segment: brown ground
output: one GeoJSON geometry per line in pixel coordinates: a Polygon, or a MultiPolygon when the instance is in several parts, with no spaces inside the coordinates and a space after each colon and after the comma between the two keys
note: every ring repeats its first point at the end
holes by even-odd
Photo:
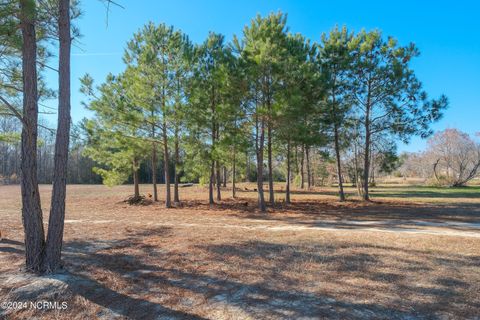
{"type": "MultiPolygon", "coordinates": [[[[295,203],[288,206],[281,203],[265,215],[255,210],[255,193],[252,186],[241,185],[240,200],[227,200],[213,207],[206,205],[207,190],[197,186],[180,189],[183,202],[181,207],[166,210],[161,203],[145,206],[129,206],[120,201],[130,194],[132,187],[68,186],[68,196],[64,256],[66,271],[60,275],[39,277],[22,273],[23,253],[19,186],[0,186],[0,229],[4,238],[0,243],[0,302],[27,301],[67,301],[67,309],[36,310],[29,306],[20,310],[0,309],[0,318],[93,319],[97,318],[162,319],[198,318],[203,319],[312,319],[325,318],[422,319],[427,318],[478,319],[480,313],[480,198],[466,194],[441,198],[425,192],[414,198],[401,196],[394,188],[376,188],[377,202],[366,205],[351,198],[347,204],[336,203],[332,187],[296,193],[293,197],[295,203]]],[[[41,186],[44,209],[47,216],[50,186],[41,186]]],[[[150,190],[150,186],[141,186],[146,195],[150,190]]],[[[224,191],[225,198],[229,197],[229,190],[224,191]]]]}

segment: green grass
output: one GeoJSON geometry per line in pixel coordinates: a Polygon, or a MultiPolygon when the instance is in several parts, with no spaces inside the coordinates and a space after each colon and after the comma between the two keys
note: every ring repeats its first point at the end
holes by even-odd
{"type": "Polygon", "coordinates": [[[372,187],[371,192],[372,197],[393,198],[442,198],[449,199],[464,198],[473,199],[477,198],[480,199],[480,186],[454,187],[442,187],[420,186],[384,186],[374,187],[372,187]]]}

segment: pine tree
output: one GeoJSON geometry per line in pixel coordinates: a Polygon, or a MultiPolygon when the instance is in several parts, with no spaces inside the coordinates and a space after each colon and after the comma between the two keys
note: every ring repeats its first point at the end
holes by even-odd
{"type": "Polygon", "coordinates": [[[326,94],[326,98],[324,104],[325,123],[330,129],[332,133],[333,147],[335,154],[338,181],[339,195],[339,201],[345,201],[345,196],[343,186],[343,180],[341,159],[342,139],[342,131],[345,132],[348,123],[347,117],[351,108],[351,92],[352,86],[350,78],[348,76],[352,61],[352,56],[349,44],[353,36],[344,26],[341,30],[337,26],[327,34],[323,34],[321,43],[319,45],[319,52],[317,64],[322,77],[322,87],[326,94]]]}
{"type": "MultiPolygon", "coordinates": [[[[320,101],[323,97],[323,90],[320,84],[320,77],[316,65],[317,47],[312,45],[302,36],[288,34],[287,45],[288,51],[284,71],[286,75],[281,92],[283,98],[280,102],[277,134],[282,145],[286,147],[286,202],[290,203],[290,196],[292,168],[291,162],[293,146],[302,146],[302,159],[306,158],[307,170],[307,181],[310,188],[313,184],[313,176],[310,163],[310,151],[313,147],[323,145],[325,141],[321,116],[321,106],[320,101]]],[[[303,167],[301,170],[303,178],[303,167]]]]}
{"type": "MultiPolygon", "coordinates": [[[[164,171],[166,192],[165,203],[166,208],[171,207],[171,190],[170,185],[171,181],[169,168],[171,136],[170,131],[174,129],[174,142],[178,143],[178,123],[174,118],[180,114],[175,112],[176,106],[179,107],[179,88],[180,74],[185,72],[182,65],[188,43],[181,32],[162,24],[156,26],[152,23],[148,23],[145,27],[135,34],[132,40],[128,43],[128,47],[125,53],[124,60],[127,65],[135,68],[139,74],[139,80],[144,93],[142,106],[150,111],[151,115],[150,121],[160,129],[161,143],[163,150],[164,171]],[[173,128],[169,125],[173,122],[173,128]]],[[[178,186],[176,182],[176,195],[178,199],[178,186]]],[[[178,147],[175,147],[175,155],[178,155],[178,147]]],[[[153,147],[155,155],[155,142],[153,147]]]]}
{"type": "Polygon", "coordinates": [[[262,212],[266,211],[263,192],[263,165],[265,138],[265,132],[267,136],[267,155],[269,190],[269,201],[272,206],[274,202],[273,169],[273,139],[276,116],[276,105],[275,100],[283,79],[282,69],[285,58],[286,48],[286,15],[281,13],[273,14],[263,18],[259,15],[251,21],[250,25],[245,27],[243,33],[242,57],[247,63],[252,84],[252,97],[254,108],[257,163],[257,181],[259,197],[259,207],[262,212]]]}
{"type": "Polygon", "coordinates": [[[214,184],[216,188],[216,199],[221,201],[221,189],[220,168],[223,164],[224,158],[224,149],[225,129],[229,112],[229,106],[226,96],[228,72],[229,65],[233,58],[231,51],[224,45],[224,37],[218,34],[210,33],[204,43],[195,48],[193,67],[193,73],[189,85],[189,96],[190,112],[186,115],[189,128],[190,151],[196,149],[197,159],[210,164],[209,168],[196,167],[202,171],[201,175],[207,175],[209,182],[209,203],[214,204],[214,184]]]}
{"type": "Polygon", "coordinates": [[[353,63],[349,75],[352,79],[353,99],[360,128],[364,141],[362,186],[363,192],[362,196],[364,200],[369,201],[370,153],[371,145],[376,136],[382,134],[392,134],[407,142],[411,135],[418,135],[424,138],[431,134],[430,124],[438,120],[442,114],[442,110],[446,108],[448,104],[447,98],[442,95],[438,100],[429,100],[426,92],[422,90],[422,84],[416,77],[414,72],[409,66],[410,60],[420,54],[414,43],[401,47],[394,38],[383,39],[380,31],[375,30],[370,32],[363,31],[353,38],[349,46],[353,53],[353,63]]]}
{"type": "Polygon", "coordinates": [[[145,158],[149,146],[154,141],[149,136],[150,132],[148,123],[141,108],[136,107],[126,94],[126,83],[125,75],[123,74],[117,77],[109,75],[106,82],[94,90],[92,80],[87,74],[82,80],[82,92],[91,97],[87,108],[95,113],[95,118],[86,122],[87,140],[87,146],[85,150],[85,154],[102,166],[94,168],[94,171],[102,177],[105,184],[110,186],[124,183],[132,174],[134,183],[134,195],[132,202],[140,200],[138,172],[140,164],[145,158]]]}

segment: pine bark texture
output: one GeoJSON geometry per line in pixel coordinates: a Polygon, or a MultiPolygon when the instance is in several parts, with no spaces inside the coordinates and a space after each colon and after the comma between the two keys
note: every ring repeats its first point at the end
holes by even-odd
{"type": "Polygon", "coordinates": [[[259,208],[261,212],[266,212],[266,207],[264,195],[263,184],[263,160],[265,133],[265,122],[262,118],[260,121],[260,126],[259,130],[260,132],[256,134],[259,135],[258,139],[257,156],[257,182],[258,198],[258,202],[259,208]]]}
{"type": "Polygon", "coordinates": [[[175,155],[174,162],[174,202],[176,204],[180,203],[179,194],[179,163],[180,159],[179,150],[179,146],[178,129],[175,129],[175,142],[174,151],[175,155]]]}
{"type": "Polygon", "coordinates": [[[164,170],[166,194],[165,195],[165,207],[167,208],[171,208],[171,192],[170,183],[169,162],[168,137],[166,124],[165,114],[162,129],[163,146],[164,160],[164,170]]]}
{"type": "Polygon", "coordinates": [[[71,45],[70,22],[70,0],[59,0],[59,19],[58,23],[59,35],[59,95],[58,120],[56,136],[54,163],[53,188],[47,238],[45,268],[49,272],[55,272],[61,265],[61,253],[63,242],[65,212],[67,169],[69,147],[70,127],[71,122],[70,113],[71,108],[70,99],[70,55],[71,45]]]}
{"type": "Polygon", "coordinates": [[[23,100],[23,124],[21,138],[21,183],[22,205],[22,219],[24,228],[25,238],[26,269],[32,271],[41,271],[45,246],[43,220],[37,177],[37,141],[38,103],[37,72],[36,68],[37,60],[36,31],[35,33],[35,1],[31,0],[20,0],[20,7],[21,31],[23,40],[22,51],[23,100]]]}
{"type": "Polygon", "coordinates": [[[286,187],[286,192],[285,201],[288,205],[291,201],[290,196],[290,188],[291,180],[290,182],[291,176],[291,161],[290,157],[291,149],[290,140],[288,140],[287,143],[287,168],[286,187]]]}

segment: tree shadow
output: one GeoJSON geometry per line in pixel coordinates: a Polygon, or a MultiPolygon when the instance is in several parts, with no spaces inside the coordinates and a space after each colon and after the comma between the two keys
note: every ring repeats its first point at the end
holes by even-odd
{"type": "Polygon", "coordinates": [[[389,191],[385,192],[385,190],[379,191],[374,189],[370,191],[373,198],[377,197],[388,198],[428,198],[435,199],[439,198],[448,199],[458,199],[460,198],[475,199],[480,197],[480,192],[457,192],[457,190],[449,192],[442,192],[440,191],[449,191],[447,190],[439,190],[440,192],[430,191],[421,191],[417,189],[410,191],[389,191]]]}
{"type": "Polygon", "coordinates": [[[0,252],[10,253],[19,254],[24,254],[23,245],[25,245],[21,242],[13,240],[7,239],[2,239],[0,242],[0,252]],[[20,248],[14,247],[15,246],[20,246],[20,248]]]}
{"type": "MultiPolygon", "coordinates": [[[[295,270],[295,265],[306,261],[310,264],[322,266],[322,273],[333,273],[336,277],[328,278],[328,282],[337,283],[345,300],[339,300],[337,296],[326,294],[321,296],[336,310],[343,310],[342,318],[384,318],[437,317],[438,312],[452,312],[456,303],[464,303],[472,298],[469,294],[476,285],[444,274],[437,276],[436,280],[423,286],[411,281],[406,274],[411,271],[422,272],[433,269],[426,264],[431,260],[436,267],[448,265],[454,268],[471,268],[480,263],[480,256],[469,256],[454,254],[441,258],[428,251],[403,249],[386,246],[355,245],[355,252],[360,249],[369,253],[361,252],[349,254],[340,254],[343,250],[353,246],[311,245],[309,251],[302,246],[271,243],[260,241],[252,241],[241,244],[210,245],[202,248],[213,253],[214,258],[219,261],[232,260],[238,264],[237,268],[248,270],[258,270],[265,280],[264,284],[270,286],[290,273],[290,269],[295,270]],[[365,300],[371,300],[371,295],[375,295],[376,290],[387,290],[384,294],[395,295],[401,293],[403,300],[394,300],[389,303],[352,303],[352,296],[361,301],[364,294],[365,300]],[[408,254],[408,258],[400,264],[395,272],[382,271],[386,263],[399,263],[395,260],[402,254],[408,254]],[[357,283],[367,283],[367,287],[353,284],[352,279],[357,283]],[[423,256],[421,261],[415,260],[419,255],[423,256]],[[275,264],[268,263],[274,258],[275,264]],[[419,302],[418,297],[426,298],[419,302]]],[[[467,318],[478,313],[480,305],[474,301],[465,312],[467,318]]],[[[289,299],[301,300],[306,298],[300,295],[289,299]]],[[[297,315],[302,315],[300,311],[297,315]]]]}
{"type": "MultiPolygon", "coordinates": [[[[274,277],[283,282],[288,283],[288,279],[272,274],[275,270],[262,267],[262,272],[267,271],[271,274],[262,281],[248,282],[226,276],[220,273],[184,271],[180,268],[171,268],[143,262],[143,257],[119,253],[92,253],[74,259],[81,259],[75,263],[87,264],[95,268],[108,270],[127,280],[132,286],[144,289],[140,294],[148,296],[162,288],[163,292],[182,290],[181,296],[199,295],[206,299],[205,303],[212,306],[218,304],[217,308],[224,309],[226,306],[241,309],[243,313],[256,318],[270,317],[277,318],[326,317],[334,315],[340,319],[352,315],[354,309],[357,313],[372,312],[379,314],[397,314],[407,315],[402,312],[387,309],[373,304],[351,303],[336,301],[329,297],[311,293],[296,289],[284,289],[272,286],[269,277],[274,277]],[[338,307],[344,310],[332,313],[332,307],[338,307]]],[[[81,288],[76,292],[90,300],[123,315],[129,316],[136,311],[129,309],[140,307],[145,301],[132,300],[127,296],[118,294],[95,281],[90,280],[86,288],[81,288]],[[125,311],[125,306],[131,307],[125,311]]],[[[147,304],[148,314],[158,314],[158,305],[151,305],[147,304]]],[[[275,250],[272,244],[265,243],[269,250],[275,250]]],[[[215,248],[206,247],[202,249],[209,251],[215,248]]]]}
{"type": "Polygon", "coordinates": [[[266,214],[253,211],[249,212],[239,211],[234,215],[240,218],[244,218],[268,221],[280,221],[288,223],[314,227],[326,227],[351,229],[376,228],[386,228],[394,230],[410,229],[414,230],[427,226],[443,227],[454,230],[471,231],[477,231],[480,227],[480,206],[476,204],[459,204],[444,206],[432,206],[410,203],[393,203],[377,201],[368,203],[364,203],[357,201],[341,203],[310,201],[297,201],[290,204],[280,203],[275,206],[275,210],[266,214]]]}
{"type": "Polygon", "coordinates": [[[11,247],[8,247],[0,246],[0,252],[10,253],[19,254],[24,254],[24,251],[22,250],[11,247]]]}
{"type": "MultiPolygon", "coordinates": [[[[99,269],[106,270],[114,270],[122,272],[138,270],[138,264],[135,256],[123,255],[103,255],[94,253],[100,250],[121,250],[122,248],[135,247],[141,250],[147,256],[152,247],[142,243],[142,239],[154,235],[167,236],[171,228],[160,227],[155,229],[142,230],[138,232],[128,231],[125,239],[117,241],[93,239],[89,241],[67,241],[64,246],[63,255],[67,268],[57,274],[34,277],[27,282],[28,289],[16,291],[18,288],[13,287],[8,290],[18,301],[31,300],[37,300],[42,297],[50,299],[54,296],[58,298],[72,295],[81,297],[105,308],[98,316],[102,318],[116,318],[120,316],[130,319],[155,319],[159,318],[178,319],[203,319],[205,318],[188,312],[166,307],[160,303],[151,301],[141,296],[141,291],[137,294],[126,294],[117,289],[110,283],[95,278],[85,271],[86,266],[94,266],[99,269]],[[55,286],[40,285],[43,279],[57,280],[55,286]],[[68,292],[57,290],[60,286],[58,282],[68,285],[68,292]],[[119,269],[119,260],[121,260],[124,267],[119,269]]],[[[21,242],[3,239],[2,243],[9,246],[0,247],[0,252],[23,254],[25,251],[12,247],[18,245],[24,246],[21,242]]],[[[41,312],[51,312],[46,309],[41,312]]]]}
{"type": "Polygon", "coordinates": [[[88,300],[105,308],[114,313],[106,316],[110,317],[117,315],[128,317],[128,319],[152,319],[160,317],[158,316],[167,317],[170,319],[205,319],[201,317],[187,312],[175,310],[147,300],[133,297],[129,295],[120,293],[93,279],[80,274],[72,273],[67,273],[64,281],[68,286],[69,290],[75,295],[79,295],[88,300]]]}
{"type": "Polygon", "coordinates": [[[5,238],[0,240],[0,244],[6,244],[19,245],[23,245],[23,243],[22,242],[9,239],[8,239],[5,238]]]}
{"type": "Polygon", "coordinates": [[[167,227],[148,229],[127,229],[124,238],[107,240],[89,239],[67,241],[64,248],[64,258],[68,272],[55,278],[65,282],[71,292],[105,308],[102,315],[107,318],[122,316],[131,319],[148,319],[162,316],[177,319],[205,319],[221,309],[232,317],[273,318],[331,318],[335,319],[396,318],[436,318],[442,313],[455,318],[470,318],[478,314],[480,307],[471,293],[476,286],[447,271],[472,270],[480,265],[480,255],[466,255],[361,243],[334,242],[330,243],[312,241],[307,244],[278,243],[256,240],[217,244],[194,244],[192,248],[179,252],[161,247],[149,240],[172,236],[172,229],[167,227]],[[416,283],[411,275],[430,274],[437,272],[424,283],[416,283]],[[329,289],[330,284],[338,289],[329,289]]]}
{"type": "MultiPolygon", "coordinates": [[[[351,249],[352,244],[337,245],[319,244],[309,245],[307,251],[304,246],[255,241],[223,244],[195,245],[195,251],[188,253],[171,253],[160,250],[152,253],[151,248],[142,245],[142,237],[158,236],[158,230],[145,230],[130,233],[126,239],[112,242],[110,247],[78,256],[75,251],[66,254],[70,269],[83,277],[93,270],[103,270],[114,274],[125,281],[125,285],[137,291],[138,295],[149,297],[157,293],[178,296],[174,304],[182,308],[194,307],[205,304],[212,308],[232,308],[255,318],[280,318],[325,317],[341,319],[346,318],[396,318],[434,316],[440,311],[449,313],[457,301],[468,301],[466,294],[471,285],[459,279],[443,275],[427,286],[421,286],[408,279],[405,273],[431,271],[435,266],[472,267],[479,264],[480,256],[449,255],[440,257],[428,251],[404,249],[388,246],[356,245],[353,253],[341,253],[346,249],[351,249]],[[338,276],[328,280],[342,288],[340,295],[324,290],[300,289],[310,283],[302,283],[301,270],[295,270],[297,264],[306,262],[323,268],[322,272],[332,272],[338,276]],[[388,302],[366,302],[368,295],[375,291],[375,286],[381,287],[392,293],[401,292],[407,301],[392,299],[388,302]],[[393,259],[395,264],[401,255],[408,255],[396,272],[381,270],[386,258],[393,259]],[[372,282],[371,287],[364,287],[344,280],[353,279],[372,282]],[[212,266],[206,269],[193,267],[199,263],[212,266]],[[416,301],[414,297],[427,297],[429,302],[416,301]],[[412,258],[422,256],[421,262],[412,258]],[[233,270],[242,270],[241,274],[236,274],[233,270]],[[428,260],[432,262],[434,267],[427,265],[428,260]],[[90,266],[86,271],[82,266],[90,266]],[[191,299],[198,302],[185,302],[191,299]],[[133,247],[137,251],[129,252],[133,247]],[[214,268],[220,264],[223,268],[214,268]]],[[[130,316],[135,313],[134,309],[146,303],[150,312],[164,312],[157,304],[129,299],[129,293],[115,293],[105,285],[90,279],[88,292],[96,292],[95,286],[99,285],[98,293],[85,294],[86,288],[79,288],[77,292],[90,300],[123,315],[130,316]]],[[[67,248],[74,247],[91,247],[88,241],[68,242],[67,248]]],[[[467,315],[478,306],[473,305],[465,311],[467,315]]],[[[321,273],[312,273],[321,279],[321,273]]]]}

